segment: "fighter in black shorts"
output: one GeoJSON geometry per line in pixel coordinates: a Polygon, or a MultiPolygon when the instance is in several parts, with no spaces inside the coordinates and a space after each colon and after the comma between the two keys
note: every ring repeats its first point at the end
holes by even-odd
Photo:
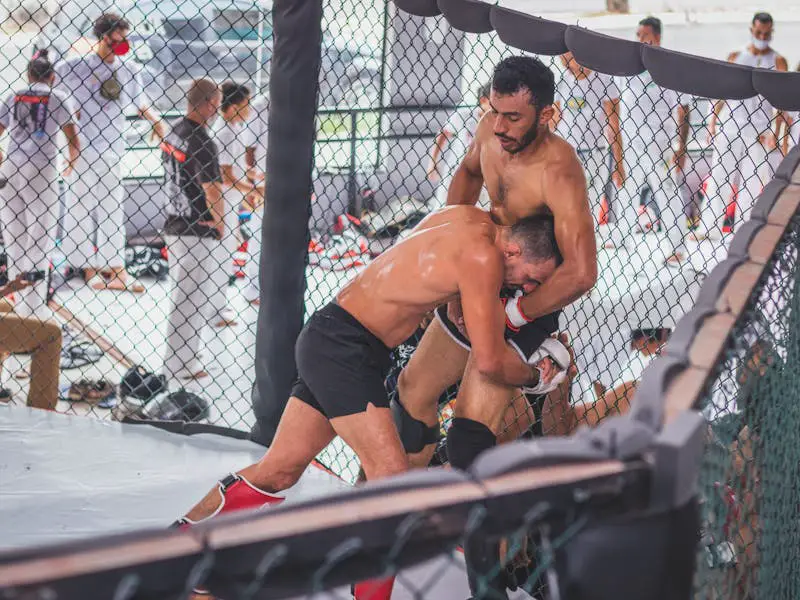
{"type": "MultiPolygon", "coordinates": [[[[223,480],[178,523],[183,527],[224,512],[282,501],[280,493],[295,484],[312,460],[338,435],[356,452],[368,481],[408,470],[409,462],[398,434],[384,383],[390,364],[390,349],[404,342],[417,328],[424,317],[436,307],[460,296],[465,321],[474,349],[471,356],[481,377],[505,386],[548,387],[558,373],[551,360],[537,356],[526,362],[504,338],[505,310],[499,298],[501,286],[525,287],[548,276],[557,266],[551,219],[536,217],[521,220],[512,227],[496,226],[487,213],[474,207],[451,207],[431,215],[416,227],[412,236],[382,254],[346,285],[333,301],[311,317],[297,340],[295,356],[299,375],[272,444],[262,460],[223,480]]],[[[406,415],[401,419],[404,430],[426,436],[431,429],[438,430],[434,405],[432,420],[418,421],[406,415]]],[[[388,595],[372,595],[373,600],[388,599],[388,595]]]]}

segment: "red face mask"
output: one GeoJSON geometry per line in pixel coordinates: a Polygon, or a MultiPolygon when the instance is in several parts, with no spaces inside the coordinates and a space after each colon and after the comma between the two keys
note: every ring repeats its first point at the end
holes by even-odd
{"type": "Polygon", "coordinates": [[[114,55],[118,56],[122,56],[128,53],[130,49],[130,45],[127,40],[123,40],[123,41],[111,44],[111,49],[114,55]]]}

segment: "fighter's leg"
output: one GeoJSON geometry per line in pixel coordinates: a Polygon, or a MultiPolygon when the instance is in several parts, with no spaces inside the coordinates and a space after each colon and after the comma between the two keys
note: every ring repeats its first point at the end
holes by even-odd
{"type": "MultiPolygon", "coordinates": [[[[282,416],[273,441],[263,458],[257,463],[239,471],[238,474],[259,489],[270,494],[276,494],[293,486],[314,458],[330,443],[334,436],[334,431],[326,417],[310,405],[295,397],[291,397],[282,416]]],[[[216,485],[186,516],[190,521],[197,521],[213,515],[222,501],[219,489],[216,485]]]]}
{"type": "MultiPolygon", "coordinates": [[[[66,203],[63,221],[63,237],[61,241],[61,249],[65,256],[65,261],[68,266],[76,269],[89,268],[90,263],[93,259],[93,243],[95,235],[95,214],[98,201],[99,188],[99,180],[92,165],[97,160],[97,156],[87,157],[85,149],[81,154],[80,158],[71,177],[65,180],[66,195],[66,203]]],[[[94,275],[94,270],[88,274],[90,279],[94,275]]]]}
{"type": "Polygon", "coordinates": [[[412,467],[424,467],[429,463],[435,449],[436,443],[424,443],[423,428],[438,427],[438,400],[445,391],[461,379],[469,356],[469,350],[456,341],[442,323],[441,317],[437,316],[428,326],[419,344],[398,379],[398,389],[395,401],[401,405],[402,409],[395,408],[398,429],[412,467]],[[407,415],[402,415],[403,408],[407,415]]]}

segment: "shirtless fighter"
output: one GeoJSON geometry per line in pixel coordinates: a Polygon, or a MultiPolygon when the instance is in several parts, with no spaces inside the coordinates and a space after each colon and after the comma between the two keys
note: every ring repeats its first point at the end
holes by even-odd
{"type": "MultiPolygon", "coordinates": [[[[550,277],[515,286],[518,295],[506,301],[507,329],[504,335],[523,361],[536,354],[544,340],[557,330],[560,310],[588,291],[597,279],[596,243],[583,170],[574,148],[547,128],[554,111],[554,77],[549,68],[536,58],[516,56],[504,59],[495,67],[490,95],[491,112],[484,114],[465,158],[453,176],[448,193],[448,205],[474,205],[485,182],[491,202],[491,220],[506,227],[532,215],[547,215],[554,219],[555,236],[563,261],[550,277]]],[[[404,446],[411,455],[411,465],[428,465],[438,437],[437,400],[448,387],[462,380],[447,441],[447,452],[450,465],[466,470],[479,454],[495,445],[508,419],[504,417],[509,406],[516,407],[522,398],[517,387],[483,375],[478,364],[482,343],[473,335],[474,321],[465,320],[458,299],[436,310],[436,319],[429,326],[399,379],[396,400],[393,405],[404,446]]],[[[496,547],[487,547],[481,557],[477,548],[465,549],[474,594],[474,572],[494,567],[498,556],[496,547]]],[[[495,597],[505,597],[505,586],[501,580],[489,582],[495,597]]],[[[523,401],[527,426],[536,421],[534,408],[523,401]]]]}
{"type": "MultiPolygon", "coordinates": [[[[186,526],[227,511],[281,502],[279,493],[295,484],[312,460],[338,435],[357,453],[368,481],[407,471],[409,463],[397,432],[384,385],[390,362],[390,349],[406,340],[416,329],[423,317],[437,306],[460,297],[464,319],[475,347],[472,364],[483,379],[505,386],[533,385],[541,392],[553,391],[557,384],[551,383],[556,371],[551,360],[537,354],[533,363],[524,360],[504,339],[504,311],[499,296],[502,285],[526,288],[550,276],[559,261],[550,217],[534,216],[517,221],[513,227],[495,225],[488,213],[472,206],[443,208],[421,222],[412,235],[377,258],[339,293],[335,300],[312,315],[296,341],[296,360],[299,375],[272,444],[260,462],[224,479],[176,525],[186,526]]],[[[557,360],[566,350],[560,345],[553,348],[557,360]]],[[[356,598],[389,598],[381,595],[359,595],[356,590],[356,598]]]]}

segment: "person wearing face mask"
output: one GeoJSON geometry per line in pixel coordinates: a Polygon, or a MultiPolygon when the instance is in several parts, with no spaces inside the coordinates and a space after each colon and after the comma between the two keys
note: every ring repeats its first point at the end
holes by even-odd
{"type": "Polygon", "coordinates": [[[35,316],[44,319],[53,316],[46,303],[49,260],[55,247],[57,223],[60,206],[58,192],[58,163],[62,144],[61,133],[66,139],[70,154],[63,172],[68,178],[79,158],[80,149],[74,107],[64,93],[53,89],[54,70],[45,50],[40,50],[34,55],[27,68],[29,84],[16,89],[0,103],[0,135],[9,131],[9,145],[5,159],[0,153],[0,176],[6,181],[0,192],[0,215],[8,261],[8,274],[12,279],[23,273],[32,285],[19,291],[15,310],[21,317],[35,316]]]}
{"type": "MultiPolygon", "coordinates": [[[[608,148],[610,144],[616,151],[620,146],[613,143],[619,132],[618,111],[614,109],[619,102],[619,92],[613,78],[579,65],[570,51],[560,57],[564,70],[556,88],[554,107],[555,111],[551,125],[556,134],[564,138],[574,146],[583,165],[589,189],[590,204],[594,217],[599,215],[601,203],[609,177],[608,160],[608,148]]],[[[615,151],[613,177],[615,182],[623,180],[622,157],[615,151]]]]}
{"type": "Polygon", "coordinates": [[[225,226],[225,234],[215,250],[215,260],[218,264],[214,277],[214,292],[208,301],[209,322],[217,327],[236,326],[233,311],[227,301],[227,289],[231,273],[232,257],[238,243],[235,235],[238,225],[238,209],[246,197],[253,195],[263,197],[263,186],[256,186],[247,179],[245,140],[245,124],[250,116],[250,91],[248,87],[232,82],[226,82],[221,85],[222,98],[220,116],[213,125],[211,134],[219,151],[219,160],[223,182],[223,191],[227,209],[224,216],[225,226]]]}
{"type": "Polygon", "coordinates": [[[139,69],[136,65],[123,59],[130,49],[126,36],[130,28],[128,22],[117,14],[105,13],[94,22],[93,32],[98,41],[94,52],[86,56],[70,58],[56,65],[56,86],[67,93],[78,109],[79,128],[83,146],[80,163],[76,164],[74,178],[68,181],[68,209],[65,215],[63,249],[68,266],[75,270],[84,269],[86,281],[95,289],[143,291],[141,283],[130,281],[124,265],[125,232],[124,197],[120,166],[125,149],[126,113],[133,111],[152,123],[154,135],[162,140],[167,128],[151,108],[149,100],[145,94],[139,69]]]}
{"type": "MultiPolygon", "coordinates": [[[[622,146],[613,153],[625,158],[618,163],[617,184],[622,184],[614,210],[616,222],[612,230],[612,240],[615,247],[631,246],[634,240],[642,241],[638,234],[648,232],[647,225],[639,224],[639,212],[644,200],[650,198],[655,207],[662,231],[666,234],[666,246],[655,255],[668,266],[677,266],[686,258],[685,239],[688,232],[686,217],[686,198],[682,193],[689,123],[689,98],[675,91],[659,87],[647,71],[637,76],[616,78],[620,92],[619,119],[622,134],[615,137],[611,144],[622,146]],[[672,149],[677,137],[677,150],[672,149]],[[628,172],[624,172],[623,165],[627,166],[628,172]]],[[[639,22],[636,36],[640,43],[655,46],[661,46],[662,22],[654,17],[648,17],[639,22]]]]}
{"type": "MultiPolygon", "coordinates": [[[[709,130],[713,151],[713,160],[707,188],[707,201],[702,209],[701,225],[697,238],[721,239],[728,205],[735,196],[736,206],[734,227],[748,219],[752,207],[764,184],[769,181],[782,157],[777,140],[781,140],[783,127],[788,121],[783,113],[774,109],[766,99],[756,96],[745,100],[717,102],[711,116],[709,130]]],[[[787,60],[770,47],[774,29],[773,17],[767,13],[757,13],[752,19],[749,44],[743,49],[732,53],[727,57],[730,63],[758,68],[782,71],[788,71],[787,60]]]]}
{"type": "Polygon", "coordinates": [[[221,94],[216,84],[208,79],[198,79],[193,82],[187,93],[188,109],[186,117],[176,123],[160,145],[165,173],[165,192],[168,200],[164,233],[169,250],[169,274],[173,281],[172,306],[169,319],[164,367],[164,375],[169,380],[186,381],[208,377],[197,361],[204,317],[202,309],[214,292],[214,272],[220,269],[216,259],[217,247],[226,234],[225,219],[225,200],[223,196],[223,177],[220,171],[217,146],[207,130],[217,116],[221,102],[221,94]]]}

